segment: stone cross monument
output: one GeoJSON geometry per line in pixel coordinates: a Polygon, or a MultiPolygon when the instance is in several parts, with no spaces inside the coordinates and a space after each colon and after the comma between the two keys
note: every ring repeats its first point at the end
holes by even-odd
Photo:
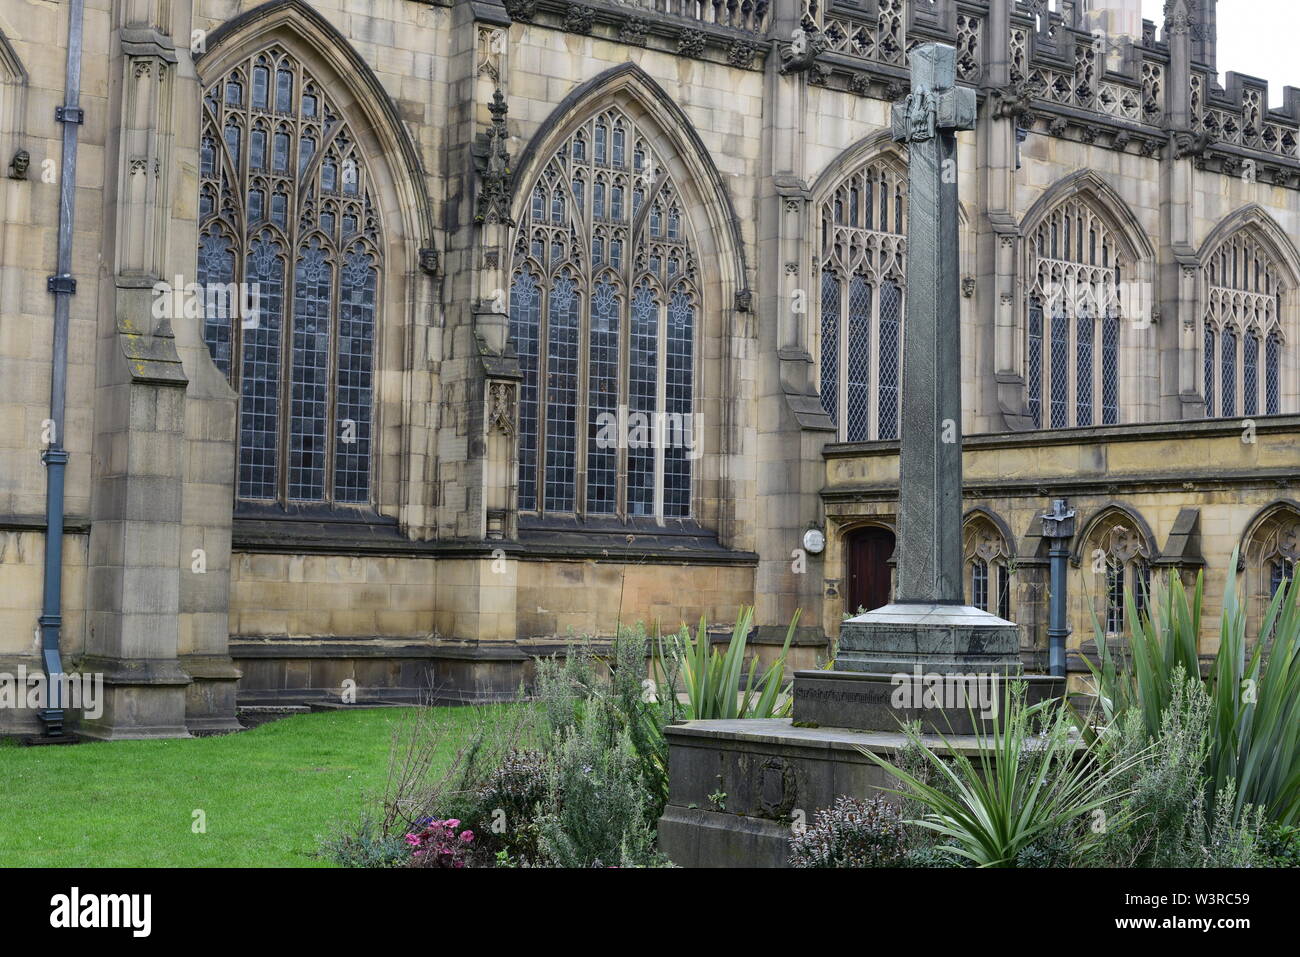
{"type": "Polygon", "coordinates": [[[955,49],[948,45],[926,44],[911,53],[912,93],[893,107],[893,139],[909,145],[909,179],[907,248],[908,276],[905,322],[897,561],[896,603],[963,604],[962,547],[962,488],[960,319],[956,131],[975,128],[976,100],[974,89],[955,88],[955,49]]]}
{"type": "MultiPolygon", "coordinates": [[[[910,53],[912,90],[893,110],[893,139],[908,143],[909,181],[907,245],[908,273],[904,331],[899,499],[896,544],[897,583],[893,603],[844,622],[833,671],[796,672],[794,714],[797,723],[875,730],[896,730],[900,720],[918,719],[931,729],[959,732],[970,729],[971,713],[965,702],[945,708],[928,706],[921,696],[897,695],[901,683],[918,684],[918,676],[992,676],[990,684],[1020,672],[1019,631],[1013,623],[965,603],[963,587],[960,302],[959,287],[956,131],[975,128],[975,91],[955,87],[955,50],[946,44],[926,44],[910,53]]],[[[1054,684],[1031,688],[1031,698],[1058,692],[1054,684]]]]}

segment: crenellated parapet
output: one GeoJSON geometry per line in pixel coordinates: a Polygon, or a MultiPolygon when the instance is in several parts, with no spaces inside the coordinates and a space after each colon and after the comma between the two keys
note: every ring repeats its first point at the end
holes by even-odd
{"type": "Polygon", "coordinates": [[[597,36],[633,46],[658,49],[697,59],[724,62],[743,69],[762,65],[773,5],[771,0],[599,0],[571,3],[566,0],[503,0],[504,8],[514,22],[535,24],[581,35],[597,36]]]}
{"type": "Polygon", "coordinates": [[[1258,176],[1261,181],[1300,188],[1300,90],[1287,86],[1282,107],[1271,109],[1266,81],[1229,72],[1226,88],[1218,85],[1214,61],[1215,5],[1213,0],[1169,0],[1161,26],[1139,18],[1135,4],[1090,5],[1064,0],[1054,10],[1047,0],[775,0],[772,23],[799,22],[804,37],[774,36],[782,50],[792,43],[815,51],[803,70],[810,84],[893,101],[907,90],[907,54],[919,44],[937,41],[956,46],[959,83],[978,87],[998,117],[1014,116],[1022,135],[1037,133],[1150,157],[1194,158],[1197,167],[1232,175],[1258,176]],[[1174,45],[1184,54],[1172,56],[1174,45]]]}

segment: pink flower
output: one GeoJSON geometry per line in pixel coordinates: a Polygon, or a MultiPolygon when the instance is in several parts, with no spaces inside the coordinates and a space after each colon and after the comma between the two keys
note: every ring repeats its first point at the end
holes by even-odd
{"type": "Polygon", "coordinates": [[[416,847],[418,847],[421,842],[419,837],[409,832],[405,837],[405,842],[409,845],[416,847]]]}
{"type": "Polygon", "coordinates": [[[474,838],[473,831],[467,830],[462,832],[459,839],[464,843],[470,843],[474,838]]]}

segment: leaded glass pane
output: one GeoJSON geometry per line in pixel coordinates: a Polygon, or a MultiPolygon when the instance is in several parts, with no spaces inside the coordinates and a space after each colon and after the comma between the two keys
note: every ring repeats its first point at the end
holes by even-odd
{"type": "Polygon", "coordinates": [[[1140,622],[1147,609],[1151,589],[1150,572],[1150,566],[1140,561],[1133,561],[1132,566],[1132,581],[1134,608],[1140,622]]]}
{"type": "Polygon", "coordinates": [[[1282,587],[1294,579],[1294,562],[1285,558],[1278,558],[1270,562],[1270,599],[1272,599],[1282,587]]]}
{"type": "Polygon", "coordinates": [[[633,300],[630,329],[629,412],[630,417],[627,462],[627,508],[630,515],[652,515],[654,511],[654,489],[655,451],[653,447],[651,428],[657,404],[658,324],[659,306],[652,291],[646,285],[637,289],[633,300]]]}
{"type": "Polygon", "coordinates": [[[512,284],[510,306],[510,332],[520,363],[522,379],[519,389],[519,450],[518,507],[528,512],[537,508],[537,451],[539,396],[538,377],[538,361],[541,309],[541,293],[535,276],[529,270],[516,274],[512,284]]]}
{"type": "Polygon", "coordinates": [[[317,238],[313,238],[311,246],[301,251],[295,271],[290,393],[288,497],[292,500],[322,501],[325,494],[326,431],[328,414],[328,396],[332,271],[317,238]]]}
{"type": "Polygon", "coordinates": [[[1059,310],[1054,312],[1051,322],[1051,339],[1050,362],[1051,378],[1050,415],[1052,428],[1063,428],[1069,426],[1068,416],[1069,394],[1068,388],[1069,362],[1069,318],[1059,310]]]}
{"type": "Polygon", "coordinates": [[[1203,353],[1203,380],[1204,396],[1207,416],[1212,417],[1216,415],[1215,395],[1216,391],[1215,384],[1216,365],[1215,354],[1216,339],[1214,329],[1207,323],[1204,332],[1203,353]]]}
{"type": "Polygon", "coordinates": [[[1266,402],[1266,414],[1272,415],[1280,414],[1281,408],[1280,398],[1281,394],[1280,368],[1281,346],[1281,341],[1277,334],[1269,335],[1266,346],[1265,392],[1266,402]]]}
{"type": "Polygon", "coordinates": [[[820,390],[822,407],[829,416],[833,425],[838,425],[839,371],[839,350],[841,290],[839,281],[831,270],[823,270],[821,280],[821,315],[820,390]]]}
{"type": "Polygon", "coordinates": [[[986,560],[976,558],[971,564],[971,606],[989,612],[989,569],[986,560]]]}
{"type": "Polygon", "coordinates": [[[1093,402],[1093,345],[1094,319],[1084,311],[1078,318],[1077,327],[1076,364],[1076,425],[1081,426],[1092,426],[1093,402]]]}
{"type": "Polygon", "coordinates": [[[1220,364],[1221,368],[1221,407],[1223,417],[1236,416],[1236,391],[1237,341],[1235,329],[1229,328],[1223,331],[1221,338],[1220,364]]]}
{"type": "Polygon", "coordinates": [[[1042,424],[1043,325],[1043,309],[1040,301],[1033,299],[1030,304],[1027,358],[1028,376],[1027,388],[1029,413],[1036,428],[1040,428],[1042,424]]]}
{"type": "Polygon", "coordinates": [[[1255,334],[1247,334],[1243,343],[1243,403],[1242,414],[1246,416],[1253,416],[1257,414],[1259,405],[1258,382],[1259,340],[1255,334]]]}
{"type": "Polygon", "coordinates": [[[1123,632],[1125,599],[1125,577],[1123,564],[1114,558],[1109,558],[1106,564],[1107,598],[1106,609],[1106,629],[1108,634],[1118,634],[1123,632]]]}
{"type": "Polygon", "coordinates": [[[691,414],[693,403],[693,367],[694,307],[689,294],[682,287],[673,292],[667,312],[664,465],[664,516],[682,518],[689,516],[691,503],[691,459],[703,436],[694,434],[695,423],[691,414]]]}
{"type": "Polygon", "coordinates": [[[273,499],[278,498],[278,460],[280,419],[281,337],[285,270],[282,247],[266,232],[251,244],[245,275],[258,287],[258,322],[242,325],[242,352],[240,419],[239,493],[242,498],[273,499]]]}
{"type": "Polygon", "coordinates": [[[1102,425],[1118,424],[1120,419],[1119,382],[1119,355],[1120,321],[1117,316],[1111,314],[1106,316],[1102,323],[1102,334],[1103,338],[1101,378],[1102,382],[1102,425]]]}
{"type": "Polygon", "coordinates": [[[856,275],[850,280],[848,310],[846,437],[848,441],[861,441],[869,438],[870,393],[870,373],[872,290],[863,276],[856,275]]]}
{"type": "Polygon", "coordinates": [[[340,279],[340,293],[337,356],[337,420],[334,462],[334,495],[336,502],[363,503],[370,500],[370,455],[371,451],[373,351],[378,274],[374,265],[375,257],[358,243],[347,255],[340,279]]]}
{"type": "Polygon", "coordinates": [[[205,290],[203,336],[216,366],[224,374],[229,376],[232,358],[232,322],[241,303],[235,285],[235,258],[233,246],[229,237],[211,227],[200,238],[198,261],[197,281],[205,290]]]}
{"type": "Polygon", "coordinates": [[[897,439],[900,416],[900,386],[902,291],[897,284],[887,281],[880,288],[880,345],[879,419],[878,434],[881,439],[897,439]]]}
{"type": "Polygon", "coordinates": [[[578,339],[580,300],[574,279],[562,275],[552,284],[548,312],[548,337],[546,380],[546,415],[544,507],[552,511],[573,511],[574,505],[576,454],[576,420],[578,377],[578,339]]]}
{"type": "Polygon", "coordinates": [[[1006,565],[999,563],[997,567],[998,575],[998,616],[1006,620],[1011,621],[1011,604],[1010,571],[1006,565]]]}
{"type": "Polygon", "coordinates": [[[588,448],[586,498],[586,511],[593,514],[613,514],[617,505],[617,472],[619,449],[619,424],[617,420],[619,337],[622,302],[611,282],[602,280],[594,287],[588,348],[588,448]]]}

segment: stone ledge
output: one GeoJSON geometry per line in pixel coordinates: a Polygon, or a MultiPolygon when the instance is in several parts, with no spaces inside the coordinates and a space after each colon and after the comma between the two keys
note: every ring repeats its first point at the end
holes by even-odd
{"type": "MultiPolygon", "coordinates": [[[[894,781],[859,749],[890,756],[908,743],[901,733],[859,732],[836,728],[797,728],[787,719],[740,719],[719,721],[691,721],[664,729],[669,744],[670,796],[659,826],[660,848],[678,865],[689,867],[787,867],[790,823],[798,811],[807,822],[842,795],[864,798],[894,786],[894,781]],[[720,807],[710,795],[725,794],[720,807]]],[[[946,753],[976,754],[976,739],[968,736],[950,737],[947,748],[938,736],[925,735],[925,743],[946,753]]]]}

